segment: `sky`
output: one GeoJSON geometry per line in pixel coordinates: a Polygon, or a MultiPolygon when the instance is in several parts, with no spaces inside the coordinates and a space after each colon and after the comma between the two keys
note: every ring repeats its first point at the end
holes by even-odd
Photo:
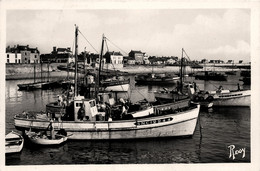
{"type": "Polygon", "coordinates": [[[6,43],[12,47],[17,44],[22,45],[28,45],[33,48],[37,46],[41,54],[50,53],[54,46],[59,47],[70,47],[74,49],[75,24],[78,25],[80,31],[83,35],[79,34],[79,52],[86,50],[95,53],[100,53],[101,47],[102,33],[108,38],[107,46],[110,51],[120,51],[123,55],[127,55],[131,50],[140,50],[147,53],[148,56],[176,56],[181,57],[181,49],[184,48],[191,60],[211,59],[230,60],[235,60],[236,63],[239,60],[250,61],[250,9],[243,9],[228,8],[226,9],[100,9],[62,10],[8,10],[6,14],[6,43]],[[91,44],[91,45],[85,40],[86,38],[91,44]]]}

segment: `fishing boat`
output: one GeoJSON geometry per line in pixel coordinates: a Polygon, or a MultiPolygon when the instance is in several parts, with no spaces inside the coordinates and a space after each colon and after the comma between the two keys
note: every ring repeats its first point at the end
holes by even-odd
{"type": "MultiPolygon", "coordinates": [[[[67,133],[72,135],[68,137],[69,139],[84,140],[95,140],[128,139],[151,138],[169,137],[188,136],[193,136],[196,127],[200,109],[200,105],[193,103],[191,103],[189,98],[184,98],[176,102],[173,101],[165,103],[155,102],[149,102],[145,99],[134,103],[120,99],[120,103],[117,103],[108,96],[108,103],[103,99],[96,97],[92,98],[88,98],[78,95],[77,74],[77,72],[75,75],[75,82],[74,97],[65,108],[66,113],[59,115],[59,119],[54,115],[48,113],[40,114],[30,117],[23,113],[14,116],[14,122],[16,129],[24,131],[27,130],[38,131],[45,130],[49,123],[50,116],[53,121],[52,125],[55,131],[66,129],[67,133]],[[39,117],[39,115],[44,115],[47,117],[39,117]]],[[[75,40],[75,61],[77,61],[77,42],[78,28],[76,25],[75,40]]],[[[100,95],[99,88],[100,84],[97,85],[95,94],[100,95]]],[[[76,66],[75,73],[77,70],[77,64],[76,66]]]]}
{"type": "Polygon", "coordinates": [[[6,154],[13,153],[17,153],[21,152],[21,151],[23,148],[24,142],[24,138],[19,134],[13,131],[9,133],[5,136],[5,152],[6,154]]]}
{"type": "Polygon", "coordinates": [[[136,84],[145,85],[161,85],[172,84],[176,83],[179,79],[180,78],[176,75],[172,75],[164,73],[155,73],[153,68],[155,67],[152,64],[152,72],[147,74],[138,74],[135,78],[136,84]]]}
{"type": "Polygon", "coordinates": [[[160,74],[150,73],[151,74],[141,75],[137,75],[135,78],[136,84],[150,84],[155,85],[164,84],[162,85],[169,84],[173,84],[177,82],[179,78],[178,76],[172,76],[164,74],[160,74]]]}
{"type": "Polygon", "coordinates": [[[118,79],[108,79],[101,81],[101,86],[106,90],[104,91],[108,91],[121,92],[128,91],[130,86],[130,79],[124,80],[126,79],[120,79],[116,78],[118,79]]]}
{"type": "MultiPolygon", "coordinates": [[[[184,80],[185,76],[184,73],[185,69],[183,64],[185,60],[185,59],[183,55],[185,53],[187,57],[187,54],[183,48],[182,51],[182,55],[181,59],[180,64],[180,68],[179,77],[176,88],[172,90],[168,90],[167,88],[163,88],[163,90],[153,92],[156,99],[157,100],[161,102],[165,102],[182,100],[183,99],[190,98],[192,99],[195,92],[196,85],[194,85],[190,83],[185,83],[184,80]]],[[[200,101],[196,101],[197,104],[200,101]]]]}
{"type": "Polygon", "coordinates": [[[41,81],[36,82],[36,73],[35,69],[36,67],[35,65],[37,64],[34,64],[34,81],[33,83],[17,84],[19,90],[28,90],[43,89],[47,89],[57,87],[61,86],[60,85],[60,81],[49,81],[49,63],[48,66],[48,80],[46,81],[42,81],[42,62],[41,65],[41,81]]]}
{"type": "Polygon", "coordinates": [[[251,106],[251,90],[241,90],[239,84],[237,90],[231,90],[223,89],[223,87],[221,85],[217,90],[213,91],[200,91],[199,94],[198,92],[194,98],[203,99],[204,101],[204,99],[209,102],[213,102],[213,105],[216,106],[251,106]]]}
{"type": "Polygon", "coordinates": [[[205,71],[204,73],[202,72],[198,73],[195,75],[195,79],[203,80],[207,80],[222,81],[227,81],[227,76],[228,75],[217,72],[213,72],[205,71]]]}
{"type": "Polygon", "coordinates": [[[59,145],[67,141],[68,137],[68,136],[63,135],[59,134],[55,134],[55,138],[53,139],[52,139],[49,137],[43,134],[43,132],[39,132],[25,131],[26,134],[29,140],[33,143],[39,145],[49,146],[52,145],[59,145]]]}

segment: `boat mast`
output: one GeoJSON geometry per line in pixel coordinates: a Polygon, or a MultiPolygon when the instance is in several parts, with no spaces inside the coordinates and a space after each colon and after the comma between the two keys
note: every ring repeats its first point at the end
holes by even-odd
{"type": "Polygon", "coordinates": [[[182,93],[183,79],[183,53],[184,49],[182,47],[182,54],[181,61],[180,74],[180,90],[182,93]]]}
{"type": "Polygon", "coordinates": [[[102,39],[101,52],[99,58],[99,68],[97,80],[97,87],[96,94],[97,92],[96,97],[97,97],[98,92],[99,94],[100,80],[100,76],[102,65],[102,63],[103,49],[105,37],[103,33],[102,37],[102,39]]]}
{"type": "Polygon", "coordinates": [[[75,96],[78,96],[77,80],[77,76],[78,66],[77,61],[78,63],[78,55],[77,57],[78,45],[77,43],[78,39],[78,27],[79,26],[75,25],[76,29],[75,30],[75,80],[74,78],[75,82],[75,87],[74,92],[75,96]]]}
{"type": "Polygon", "coordinates": [[[47,82],[49,82],[49,69],[50,61],[48,61],[48,75],[47,73],[48,77],[47,82]]]}
{"type": "Polygon", "coordinates": [[[86,66],[85,68],[86,63],[85,65],[86,59],[86,46],[84,49],[84,57],[83,61],[84,59],[84,63],[83,70],[84,68],[84,73],[83,82],[84,80],[83,85],[86,83],[86,66]]]}
{"type": "Polygon", "coordinates": [[[41,83],[42,81],[42,61],[40,59],[41,71],[41,83]]]}
{"type": "Polygon", "coordinates": [[[35,76],[36,72],[35,74],[36,70],[35,72],[36,68],[36,64],[34,60],[34,82],[35,84],[36,74],[35,76]]]}

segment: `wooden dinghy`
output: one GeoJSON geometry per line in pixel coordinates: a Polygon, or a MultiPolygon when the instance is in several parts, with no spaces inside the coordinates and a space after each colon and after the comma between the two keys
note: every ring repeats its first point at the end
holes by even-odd
{"type": "Polygon", "coordinates": [[[23,148],[24,142],[24,138],[19,134],[13,131],[9,133],[5,136],[5,152],[6,154],[11,153],[17,153],[21,152],[21,151],[23,148]]]}
{"type": "Polygon", "coordinates": [[[43,134],[41,133],[43,132],[38,132],[38,133],[30,131],[26,131],[26,134],[29,140],[33,143],[39,145],[49,146],[54,145],[59,145],[67,141],[68,137],[68,136],[63,135],[59,134],[55,134],[55,138],[53,139],[52,139],[49,137],[43,134]]]}

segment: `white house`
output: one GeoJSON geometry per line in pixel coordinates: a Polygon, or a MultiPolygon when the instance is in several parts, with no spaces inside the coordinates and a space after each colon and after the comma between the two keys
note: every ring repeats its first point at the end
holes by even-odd
{"type": "Polygon", "coordinates": [[[116,52],[112,51],[113,52],[108,52],[104,55],[103,59],[104,63],[106,66],[103,67],[112,68],[122,68],[123,66],[123,56],[120,52],[116,52]]]}
{"type": "Polygon", "coordinates": [[[6,53],[6,63],[21,63],[22,59],[21,61],[22,56],[21,58],[21,53],[6,53]]]}

